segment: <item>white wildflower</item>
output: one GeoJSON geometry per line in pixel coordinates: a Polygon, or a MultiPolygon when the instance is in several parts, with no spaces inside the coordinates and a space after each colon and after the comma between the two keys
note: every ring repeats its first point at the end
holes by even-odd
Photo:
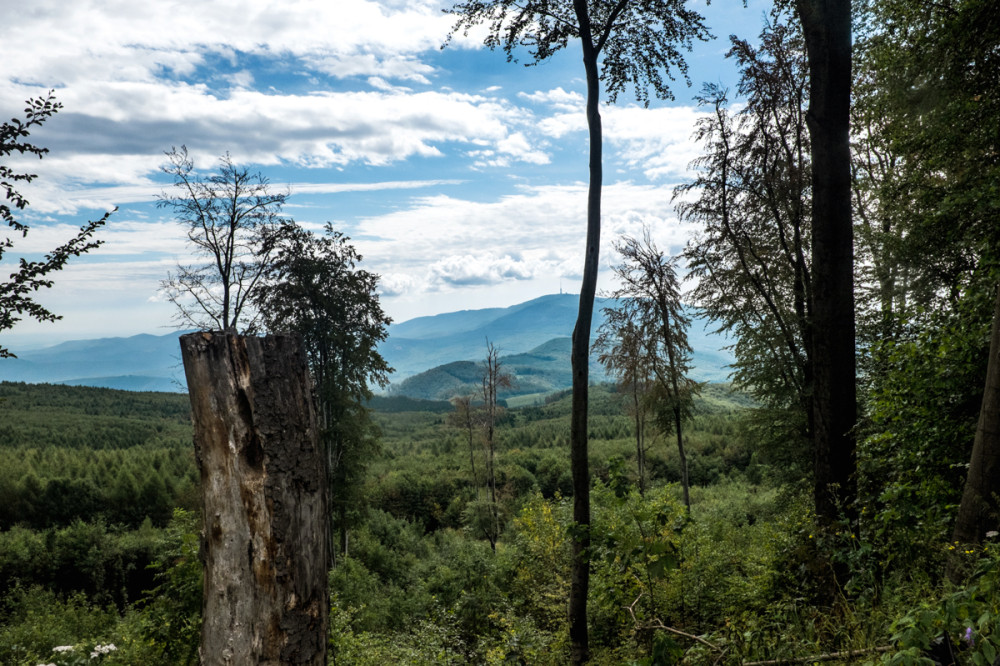
{"type": "Polygon", "coordinates": [[[67,652],[71,652],[74,650],[74,646],[70,645],[63,646],[59,646],[52,648],[52,652],[57,653],[67,652]]]}
{"type": "Polygon", "coordinates": [[[89,657],[92,659],[108,654],[118,648],[113,644],[101,645],[97,644],[94,648],[89,657]]]}

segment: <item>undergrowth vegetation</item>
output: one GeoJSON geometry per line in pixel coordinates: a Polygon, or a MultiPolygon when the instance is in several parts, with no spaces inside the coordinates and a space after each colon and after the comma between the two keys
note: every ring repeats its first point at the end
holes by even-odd
{"type": "MultiPolygon", "coordinates": [[[[682,506],[675,450],[658,438],[649,450],[650,483],[642,494],[635,479],[634,443],[617,394],[608,386],[593,390],[591,577],[592,664],[730,664],[840,654],[832,660],[925,665],[935,649],[951,649],[959,663],[992,664],[1000,637],[1000,550],[991,543],[971,550],[913,537],[938,532],[933,511],[922,511],[929,524],[919,531],[895,518],[901,508],[876,496],[861,511],[860,530],[815,531],[808,483],[765,465],[743,423],[751,403],[725,386],[705,386],[687,435],[692,482],[690,514],[682,506]],[[953,587],[941,575],[948,557],[956,557],[973,573],[967,586],[953,587]],[[847,586],[832,593],[835,566],[847,570],[847,586]]],[[[476,522],[480,491],[470,475],[469,436],[441,411],[376,411],[383,434],[383,455],[373,462],[364,492],[369,504],[351,527],[348,551],[331,571],[330,663],[335,664],[566,664],[568,656],[566,603],[570,571],[571,493],[565,438],[569,396],[557,394],[540,403],[506,411],[498,429],[497,487],[503,526],[495,553],[476,522]]],[[[0,534],[0,663],[16,666],[45,664],[196,665],[202,595],[198,512],[179,505],[165,521],[155,518],[158,504],[137,502],[139,524],[109,519],[105,513],[7,526],[0,534]]],[[[52,483],[62,478],[59,463],[91,450],[64,431],[57,440],[2,440],[8,459],[27,449],[48,452],[32,459],[34,476],[52,483]]],[[[154,468],[174,485],[193,475],[193,461],[175,454],[175,443],[145,441],[121,450],[173,461],[154,468]]],[[[35,404],[49,391],[73,414],[73,403],[87,404],[93,389],[36,386],[35,404]]],[[[174,397],[163,396],[165,412],[135,417],[137,433],[168,417],[174,397]]],[[[19,410],[26,388],[16,386],[0,409],[19,410]]],[[[113,402],[102,408],[121,415],[129,409],[113,402]]],[[[138,397],[123,393],[116,396],[123,403],[138,397]]]]}

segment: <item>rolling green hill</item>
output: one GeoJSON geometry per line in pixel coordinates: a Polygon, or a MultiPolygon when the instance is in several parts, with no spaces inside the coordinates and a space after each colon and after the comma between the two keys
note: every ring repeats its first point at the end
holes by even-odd
{"type": "MultiPolygon", "coordinates": [[[[527,352],[501,356],[502,370],[513,375],[514,386],[500,391],[501,398],[530,394],[542,394],[564,389],[570,386],[572,382],[570,360],[571,340],[567,338],[554,338],[527,352]]],[[[483,362],[457,361],[438,366],[408,378],[393,387],[391,394],[427,400],[447,400],[458,395],[470,395],[480,391],[483,372],[483,362]]],[[[603,369],[597,363],[591,363],[591,374],[596,382],[604,379],[603,369]]]]}
{"type": "MultiPolygon", "coordinates": [[[[572,384],[571,367],[571,339],[566,336],[551,339],[527,352],[501,355],[502,369],[514,376],[514,386],[499,393],[502,398],[549,393],[569,388],[572,384]]],[[[457,395],[470,395],[480,391],[483,372],[483,361],[454,361],[411,376],[392,386],[390,394],[426,400],[447,400],[457,395]]],[[[694,352],[692,376],[695,380],[719,383],[728,379],[725,367],[728,361],[722,352],[694,352]]],[[[591,383],[610,381],[604,370],[592,354],[590,369],[591,383]]]]}

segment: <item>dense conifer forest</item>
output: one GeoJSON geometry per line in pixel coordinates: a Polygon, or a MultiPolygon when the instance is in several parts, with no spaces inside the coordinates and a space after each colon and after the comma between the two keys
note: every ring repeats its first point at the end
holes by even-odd
{"type": "MultiPolygon", "coordinates": [[[[948,630],[986,632],[994,621],[994,554],[989,545],[961,554],[984,572],[971,587],[944,589],[938,571],[949,551],[933,512],[913,504],[866,504],[861,511],[880,513],[860,534],[815,533],[805,463],[755,446],[761,407],[747,396],[718,384],[703,386],[687,430],[692,506],[688,514],[681,501],[679,460],[669,437],[649,441],[646,492],[638,492],[632,420],[622,411],[628,397],[610,384],[592,389],[593,549],[592,658],[595,663],[733,663],[862,650],[862,661],[899,660],[948,630]],[[838,557],[851,572],[850,585],[830,604],[831,560],[838,557]]],[[[494,553],[486,537],[470,460],[469,438],[451,404],[376,397],[371,402],[382,445],[350,510],[349,546],[331,571],[330,663],[357,664],[565,663],[571,481],[566,451],[570,396],[563,392],[533,404],[504,410],[498,423],[497,486],[502,527],[494,553]]],[[[201,599],[197,473],[190,442],[187,396],[77,387],[0,384],[0,448],[6,462],[0,476],[4,524],[0,536],[0,664],[72,663],[51,649],[71,645],[86,652],[112,643],[117,648],[100,657],[108,664],[196,664],[201,599]]]]}
{"type": "MultiPolygon", "coordinates": [[[[1,663],[45,664],[54,646],[116,644],[106,663],[193,663],[200,609],[200,570],[198,560],[197,474],[191,446],[187,396],[77,387],[0,384],[4,465],[0,478],[4,525],[0,533],[1,663]]],[[[496,476],[503,526],[496,554],[477,531],[476,485],[471,474],[467,433],[453,423],[451,404],[375,397],[373,415],[382,433],[381,455],[373,462],[352,514],[349,548],[330,575],[334,591],[331,645],[337,663],[454,663],[501,661],[518,656],[530,663],[560,661],[566,533],[567,499],[572,492],[566,453],[567,393],[533,405],[506,410],[498,425],[499,449],[496,476]]],[[[784,549],[768,537],[794,538],[771,519],[806,521],[805,507],[793,494],[761,486],[762,471],[740,435],[748,399],[723,385],[708,385],[697,401],[689,437],[696,502],[690,519],[679,503],[677,457],[663,441],[652,443],[649,454],[650,490],[640,499],[631,482],[634,445],[620,395],[609,385],[593,392],[593,464],[604,537],[601,547],[602,605],[609,621],[600,640],[610,660],[651,649],[652,629],[641,630],[618,611],[639,597],[633,612],[675,622],[700,631],[713,625],[706,607],[738,609],[756,583],[741,578],[747,570],[764,579],[778,574],[770,567],[784,549]],[[718,552],[711,542],[724,534],[742,549],[757,541],[738,569],[722,572],[736,551],[718,552]],[[687,582],[688,590],[674,589],[671,580],[687,582]],[[729,602],[711,598],[725,588],[729,602]],[[714,572],[694,572],[693,567],[720,567],[714,572]],[[630,544],[622,561],[617,544],[630,544]]]]}

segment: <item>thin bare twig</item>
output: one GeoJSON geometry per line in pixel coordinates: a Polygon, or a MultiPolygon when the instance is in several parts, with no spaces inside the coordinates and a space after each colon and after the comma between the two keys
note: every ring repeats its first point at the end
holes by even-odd
{"type": "Polygon", "coordinates": [[[646,592],[642,592],[630,605],[624,607],[630,614],[637,628],[646,629],[660,629],[697,642],[717,652],[724,652],[724,650],[702,638],[666,625],[662,621],[658,619],[645,623],[639,623],[635,615],[634,607],[646,592]]]}

